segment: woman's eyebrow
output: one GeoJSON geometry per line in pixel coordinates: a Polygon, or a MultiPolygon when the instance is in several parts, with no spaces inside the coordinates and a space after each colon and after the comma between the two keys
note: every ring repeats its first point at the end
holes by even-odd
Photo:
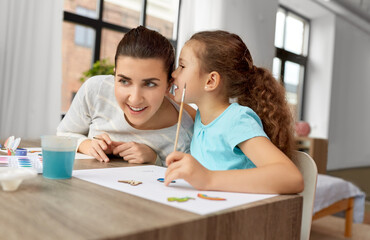
{"type": "Polygon", "coordinates": [[[122,74],[117,74],[117,76],[121,77],[127,80],[131,80],[131,78],[126,76],[122,74]]]}
{"type": "MultiPolygon", "coordinates": [[[[160,81],[160,79],[158,78],[153,77],[151,78],[146,78],[141,80],[145,82],[152,81],[160,81]]],[[[130,77],[126,76],[123,74],[118,74],[116,75],[126,80],[132,80],[130,77]]]]}
{"type": "Polygon", "coordinates": [[[141,80],[146,82],[149,81],[160,81],[160,79],[156,78],[145,78],[147,79],[143,79],[141,80]]]}

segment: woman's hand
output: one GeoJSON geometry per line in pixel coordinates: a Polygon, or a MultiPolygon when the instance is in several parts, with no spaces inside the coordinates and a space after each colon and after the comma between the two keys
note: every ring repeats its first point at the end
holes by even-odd
{"type": "Polygon", "coordinates": [[[208,170],[197,161],[194,157],[189,154],[184,153],[175,151],[168,155],[166,159],[166,163],[168,167],[165,174],[165,181],[164,183],[167,187],[171,181],[178,179],[183,179],[194,187],[199,190],[206,190],[211,180],[212,171],[208,170]]]}
{"type": "Polygon", "coordinates": [[[121,143],[117,143],[117,145],[113,150],[113,154],[121,156],[124,160],[129,162],[130,163],[142,164],[143,163],[154,163],[156,159],[157,155],[155,151],[151,148],[148,146],[144,144],[133,142],[119,142],[121,143]]]}
{"type": "Polygon", "coordinates": [[[88,149],[88,154],[95,157],[98,160],[102,162],[106,162],[110,161],[106,154],[110,154],[113,153],[113,150],[118,143],[111,140],[108,134],[104,133],[103,134],[95,136],[94,137],[91,141],[90,143],[90,147],[88,149]]]}

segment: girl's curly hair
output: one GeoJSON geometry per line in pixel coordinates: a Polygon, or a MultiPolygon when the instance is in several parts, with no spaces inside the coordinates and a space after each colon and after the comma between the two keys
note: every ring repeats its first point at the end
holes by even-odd
{"type": "Polygon", "coordinates": [[[285,97],[285,91],[282,85],[272,76],[271,72],[266,69],[254,66],[251,55],[246,45],[238,35],[223,31],[205,31],[194,34],[189,41],[197,41],[199,48],[194,51],[197,57],[200,61],[201,70],[205,72],[217,71],[225,82],[226,88],[225,90],[229,98],[236,98],[240,105],[247,106],[254,110],[261,119],[263,124],[264,130],[272,142],[274,144],[289,157],[291,157],[293,148],[293,139],[292,116],[285,97]]]}

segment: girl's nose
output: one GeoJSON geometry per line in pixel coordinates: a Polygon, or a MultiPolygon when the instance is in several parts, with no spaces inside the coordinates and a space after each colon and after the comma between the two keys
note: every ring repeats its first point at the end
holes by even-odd
{"type": "Polygon", "coordinates": [[[175,79],[177,74],[175,73],[177,73],[177,69],[176,69],[171,73],[171,77],[174,79],[175,79]]]}

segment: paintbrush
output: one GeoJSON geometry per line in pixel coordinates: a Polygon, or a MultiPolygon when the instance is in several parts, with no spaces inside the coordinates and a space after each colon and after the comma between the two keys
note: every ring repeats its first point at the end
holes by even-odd
{"type": "Polygon", "coordinates": [[[178,123],[177,128],[175,141],[174,146],[174,151],[176,151],[178,140],[181,123],[183,110],[184,99],[186,90],[186,82],[183,89],[182,96],[180,106],[178,121],[178,123]]]}

